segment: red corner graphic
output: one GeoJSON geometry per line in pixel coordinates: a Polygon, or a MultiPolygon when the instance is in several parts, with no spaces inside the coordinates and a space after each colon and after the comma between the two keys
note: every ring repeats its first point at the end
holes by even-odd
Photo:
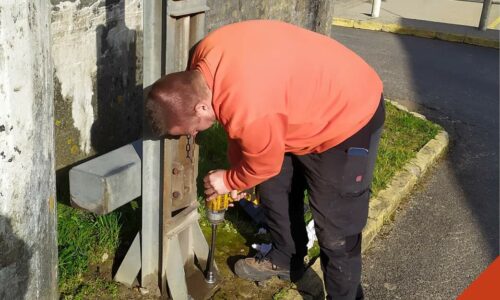
{"type": "Polygon", "coordinates": [[[470,286],[464,290],[462,294],[456,300],[471,300],[494,299],[500,299],[500,257],[497,257],[491,265],[482,273],[479,276],[476,280],[472,282],[470,286]]]}

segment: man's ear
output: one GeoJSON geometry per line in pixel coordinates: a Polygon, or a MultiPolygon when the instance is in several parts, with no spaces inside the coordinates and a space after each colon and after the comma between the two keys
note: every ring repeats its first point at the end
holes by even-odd
{"type": "Polygon", "coordinates": [[[195,114],[199,116],[202,115],[204,115],[209,112],[208,111],[209,109],[207,104],[200,102],[196,104],[194,108],[195,112],[195,114]]]}

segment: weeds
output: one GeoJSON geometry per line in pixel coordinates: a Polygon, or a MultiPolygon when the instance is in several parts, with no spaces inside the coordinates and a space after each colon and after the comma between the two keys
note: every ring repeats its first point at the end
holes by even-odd
{"type": "Polygon", "coordinates": [[[119,236],[120,226],[119,222],[120,216],[119,212],[101,216],[85,212],[60,204],[58,206],[58,241],[59,263],[59,290],[63,298],[74,299],[79,298],[67,297],[69,295],[78,295],[80,290],[89,284],[84,278],[86,273],[89,269],[89,265],[101,263],[105,253],[109,256],[113,256],[119,244],[119,236]]]}
{"type": "MultiPolygon", "coordinates": [[[[119,237],[121,226],[119,222],[120,217],[120,213],[112,213],[110,214],[96,217],[94,223],[96,235],[98,241],[96,247],[97,253],[103,253],[112,254],[118,248],[119,242],[119,237]]],[[[91,261],[91,263],[97,263],[100,261],[91,261]]],[[[92,256],[92,258],[99,258],[96,256],[92,256]]],[[[98,259],[101,260],[101,258],[98,259]]]]}

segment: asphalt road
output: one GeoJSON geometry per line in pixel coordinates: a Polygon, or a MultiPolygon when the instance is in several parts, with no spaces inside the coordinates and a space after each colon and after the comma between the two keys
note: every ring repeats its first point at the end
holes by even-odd
{"type": "Polygon", "coordinates": [[[406,203],[401,206],[392,225],[388,225],[365,254],[363,282],[368,299],[454,299],[499,255],[499,169],[498,158],[499,136],[499,51],[495,49],[387,33],[334,27],[331,36],[356,52],[377,70],[384,82],[386,97],[395,100],[420,113],[444,127],[450,135],[450,148],[446,157],[438,163],[406,203]]]}

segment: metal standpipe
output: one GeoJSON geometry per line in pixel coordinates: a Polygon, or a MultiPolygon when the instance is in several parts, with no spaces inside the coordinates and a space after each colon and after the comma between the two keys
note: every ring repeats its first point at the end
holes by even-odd
{"type": "Polygon", "coordinates": [[[373,0],[371,16],[375,18],[378,18],[380,14],[381,4],[381,0],[373,0]]]}
{"type": "Polygon", "coordinates": [[[216,238],[218,225],[224,221],[225,214],[225,210],[213,211],[209,209],[207,211],[207,218],[211,225],[212,234],[211,239],[211,243],[208,256],[207,263],[207,267],[205,273],[205,281],[210,284],[216,283],[217,279],[215,274],[214,265],[214,260],[216,244],[216,238]]]}
{"type": "Polygon", "coordinates": [[[482,31],[484,31],[487,29],[489,12],[492,4],[492,0],[484,0],[481,15],[478,29],[482,31]]]}
{"type": "Polygon", "coordinates": [[[212,231],[212,235],[210,248],[208,257],[207,268],[205,276],[205,279],[207,283],[212,284],[216,282],[216,279],[215,274],[213,270],[214,252],[215,252],[216,238],[218,224],[212,224],[211,226],[212,231]]]}

